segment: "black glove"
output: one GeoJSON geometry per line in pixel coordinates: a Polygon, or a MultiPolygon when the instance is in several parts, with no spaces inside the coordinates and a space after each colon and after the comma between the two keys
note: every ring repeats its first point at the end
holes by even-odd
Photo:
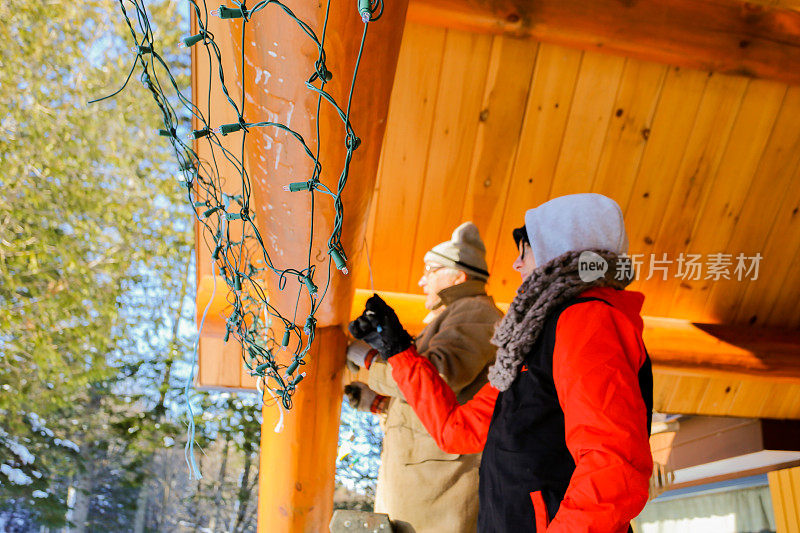
{"type": "Polygon", "coordinates": [[[364,412],[380,413],[385,412],[388,405],[389,398],[385,396],[379,395],[370,389],[367,384],[360,382],[354,382],[344,387],[344,393],[347,398],[349,405],[356,410],[364,412]]]}
{"type": "Polygon", "coordinates": [[[349,331],[356,338],[365,341],[378,351],[385,360],[409,348],[413,342],[413,338],[405,331],[393,309],[384,302],[376,293],[366,301],[365,311],[356,319],[349,324],[349,331]]]}

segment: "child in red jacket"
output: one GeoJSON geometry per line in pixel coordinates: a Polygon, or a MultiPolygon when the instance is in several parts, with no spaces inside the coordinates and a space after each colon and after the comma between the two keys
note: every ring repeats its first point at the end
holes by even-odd
{"type": "Polygon", "coordinates": [[[478,526],[479,532],[535,531],[540,532],[624,532],[646,503],[652,464],[649,446],[649,424],[652,408],[652,370],[641,336],[643,324],[639,315],[644,295],[623,290],[632,279],[630,264],[623,256],[628,245],[620,209],[614,201],[598,194],[580,194],[557,198],[525,213],[525,226],[513,232],[521,253],[514,264],[524,280],[504,319],[498,324],[492,342],[498,346],[497,358],[489,373],[490,381],[471,401],[461,406],[429,361],[419,356],[393,310],[375,295],[367,303],[364,314],[349,325],[353,335],[372,344],[391,364],[393,378],[440,447],[451,454],[483,451],[479,485],[480,508],[478,526]]]}

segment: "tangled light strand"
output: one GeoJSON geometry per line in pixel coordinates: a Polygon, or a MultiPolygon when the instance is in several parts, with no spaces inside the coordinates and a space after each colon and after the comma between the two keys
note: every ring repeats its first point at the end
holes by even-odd
{"type": "MultiPolygon", "coordinates": [[[[324,88],[333,76],[326,66],[325,39],[330,8],[327,4],[321,40],[309,25],[301,20],[284,4],[277,0],[263,0],[250,9],[234,0],[233,7],[223,5],[209,13],[205,1],[188,0],[199,29],[198,33],[182,39],[182,47],[203,46],[210,66],[207,97],[208,107],[205,113],[183,93],[163,56],[157,51],[150,19],[143,0],[119,0],[119,5],[133,40],[134,62],[122,87],[110,95],[91,101],[97,102],[113,97],[125,89],[138,65],[141,71],[140,79],[151,94],[162,115],[163,127],[157,133],[170,143],[179,167],[182,182],[203,238],[211,253],[216,293],[217,274],[229,289],[226,299],[231,310],[226,319],[225,343],[232,337],[240,343],[242,357],[250,374],[256,378],[263,398],[264,389],[286,409],[291,409],[293,393],[306,374],[300,371],[315,336],[316,314],[330,286],[332,262],[343,274],[348,274],[347,255],[341,243],[343,212],[342,193],[346,185],[353,153],[361,144],[350,123],[351,101],[367,33],[368,23],[379,18],[383,10],[383,0],[358,0],[357,9],[365,25],[344,111],[324,88]],[[318,49],[314,70],[305,82],[306,88],[317,95],[316,152],[310,149],[302,135],[285,124],[274,121],[249,121],[245,119],[245,37],[248,20],[271,4],[299,27],[318,49]],[[311,195],[310,232],[307,261],[303,265],[282,267],[273,262],[255,222],[255,212],[251,208],[251,183],[244,161],[246,135],[254,128],[271,128],[293,138],[313,164],[308,180],[289,183],[283,190],[290,192],[304,192],[311,195]],[[319,116],[323,100],[333,108],[345,125],[345,160],[334,192],[319,180],[321,175],[319,116]],[[208,27],[208,15],[229,19],[242,19],[240,80],[241,100],[235,102],[226,84],[221,51],[208,27]],[[312,262],[313,224],[316,193],[332,197],[335,213],[332,231],[328,239],[327,277],[321,293],[314,280],[318,265],[312,262]],[[276,276],[278,289],[284,291],[290,278],[298,282],[297,298],[292,316],[272,306],[262,284],[266,276],[276,276]],[[212,127],[211,88],[215,71],[227,104],[238,118],[235,122],[212,127]],[[218,163],[226,160],[240,177],[240,186],[234,195],[224,191],[218,163]],[[241,131],[241,146],[237,155],[223,145],[220,138],[241,131]],[[310,310],[301,327],[297,322],[297,311],[304,292],[308,297],[310,310]],[[178,134],[179,125],[190,120],[196,125],[184,140],[178,134]],[[287,365],[280,364],[273,353],[281,348],[293,355],[287,365]],[[204,142],[208,159],[201,160],[195,148],[204,142]],[[241,226],[241,232],[232,230],[232,221],[241,226]],[[132,9],[136,23],[131,20],[126,4],[132,9]],[[272,325],[280,325],[280,339],[272,325]]],[[[189,437],[187,458],[195,438],[189,437]]]]}

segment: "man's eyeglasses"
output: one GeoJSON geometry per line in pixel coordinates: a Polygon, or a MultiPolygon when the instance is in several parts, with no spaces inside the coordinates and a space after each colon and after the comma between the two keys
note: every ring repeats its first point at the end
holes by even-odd
{"type": "Polygon", "coordinates": [[[426,264],[424,267],[424,275],[427,276],[440,270],[446,267],[438,265],[432,265],[426,264]]]}

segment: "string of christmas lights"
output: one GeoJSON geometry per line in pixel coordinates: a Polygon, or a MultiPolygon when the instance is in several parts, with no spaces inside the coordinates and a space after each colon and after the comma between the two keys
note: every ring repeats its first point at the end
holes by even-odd
{"type": "Polygon", "coordinates": [[[233,337],[241,346],[243,360],[251,375],[256,377],[261,391],[267,390],[287,409],[291,409],[293,395],[306,373],[300,371],[315,336],[316,314],[327,292],[331,279],[331,264],[347,275],[347,254],[341,243],[343,212],[342,193],[346,185],[353,153],[361,144],[350,123],[351,100],[369,24],[378,19],[383,11],[383,0],[359,0],[353,14],[361,17],[364,28],[346,105],[343,109],[324,88],[333,75],[326,67],[325,38],[330,7],[328,2],[321,37],[279,0],[263,0],[250,8],[233,0],[231,6],[222,5],[209,12],[204,2],[188,1],[200,32],[182,39],[181,48],[203,46],[211,69],[208,82],[209,108],[204,112],[185,95],[163,56],[157,49],[149,16],[143,0],[119,0],[119,5],[133,40],[134,61],[128,76],[120,89],[91,103],[113,97],[126,88],[138,65],[141,81],[151,94],[162,115],[163,127],[156,133],[168,141],[173,149],[186,194],[214,263],[214,269],[228,288],[227,299],[231,311],[226,320],[225,343],[233,337]],[[296,24],[318,49],[318,57],[304,86],[317,95],[316,152],[310,148],[301,134],[281,122],[245,120],[245,27],[251,18],[272,4],[290,21],[296,24]],[[307,180],[288,183],[284,188],[286,192],[311,194],[310,238],[308,245],[308,260],[303,265],[283,266],[274,262],[255,223],[255,213],[251,205],[251,181],[244,163],[246,137],[254,128],[271,128],[288,134],[311,161],[313,170],[307,180]],[[345,125],[344,147],[346,153],[335,191],[320,181],[323,166],[320,160],[319,114],[324,101],[333,108],[345,125]],[[240,102],[234,101],[227,86],[221,51],[208,27],[209,15],[225,19],[239,19],[241,24],[240,102]],[[312,262],[311,252],[314,235],[313,220],[316,193],[331,197],[335,212],[333,229],[327,241],[328,259],[321,265],[312,262]],[[271,305],[264,288],[265,276],[276,276],[279,290],[286,290],[288,281],[295,280],[299,283],[294,310],[280,310],[271,305]],[[236,123],[211,124],[211,81],[219,82],[226,101],[237,117],[236,123]],[[224,193],[218,164],[224,159],[239,173],[240,185],[234,195],[228,182],[224,193]],[[222,144],[221,138],[241,131],[241,145],[238,155],[222,144]],[[310,313],[299,323],[296,314],[304,293],[309,300],[310,313]],[[273,353],[280,349],[292,354],[289,364],[280,364],[273,353]],[[318,268],[328,271],[321,291],[315,280],[318,268]],[[190,120],[196,125],[185,137],[177,132],[190,120]],[[208,157],[201,160],[196,150],[201,142],[208,157]]]}

